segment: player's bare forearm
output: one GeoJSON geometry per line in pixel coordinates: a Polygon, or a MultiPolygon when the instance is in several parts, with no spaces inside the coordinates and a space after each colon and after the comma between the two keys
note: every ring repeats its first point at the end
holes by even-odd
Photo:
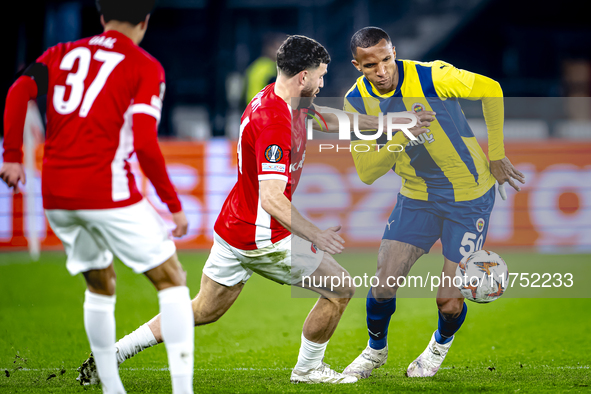
{"type": "Polygon", "coordinates": [[[272,179],[258,182],[260,185],[259,190],[262,208],[280,223],[284,227],[289,231],[305,239],[309,240],[314,232],[319,230],[317,227],[302,217],[300,213],[292,205],[288,198],[284,194],[286,182],[279,180],[272,179]]]}
{"type": "MultiPolygon", "coordinates": [[[[382,123],[380,126],[379,117],[375,116],[351,112],[343,111],[332,108],[330,108],[330,112],[323,112],[323,109],[327,107],[314,106],[316,112],[321,113],[326,123],[327,130],[323,130],[317,122],[313,122],[313,129],[317,131],[324,131],[330,133],[339,133],[339,117],[333,112],[336,111],[345,115],[348,117],[349,131],[353,133],[355,125],[359,131],[371,131],[381,129],[385,134],[387,130],[386,117],[382,117],[382,123]]],[[[417,125],[413,128],[409,130],[415,135],[428,131],[425,129],[430,126],[430,122],[434,121],[436,113],[431,111],[424,111],[420,113],[413,113],[417,118],[417,125]]],[[[401,124],[410,123],[409,118],[393,118],[391,121],[395,124],[401,124]]],[[[394,131],[400,131],[398,128],[394,131]]]]}
{"type": "Polygon", "coordinates": [[[259,182],[259,190],[262,208],[280,223],[281,225],[294,234],[313,243],[322,250],[332,254],[340,253],[344,249],[343,245],[344,241],[336,232],[340,230],[340,226],[332,227],[323,231],[309,221],[304,218],[284,194],[286,182],[279,180],[266,180],[259,182]]]}

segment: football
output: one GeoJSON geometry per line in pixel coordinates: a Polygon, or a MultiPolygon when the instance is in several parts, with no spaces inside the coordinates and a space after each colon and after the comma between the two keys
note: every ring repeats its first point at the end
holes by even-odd
{"type": "Polygon", "coordinates": [[[479,303],[489,303],[499,298],[504,292],[508,283],[509,275],[508,269],[504,260],[497,254],[493,252],[484,250],[479,250],[464,257],[460,262],[456,270],[456,277],[453,282],[466,299],[479,303]]]}

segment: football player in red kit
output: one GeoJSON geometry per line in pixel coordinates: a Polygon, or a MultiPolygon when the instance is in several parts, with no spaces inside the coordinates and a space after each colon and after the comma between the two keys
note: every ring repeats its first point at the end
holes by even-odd
{"type": "MultiPolygon", "coordinates": [[[[214,227],[214,243],[204,268],[199,293],[193,301],[195,325],[203,325],[217,321],[232,305],[253,272],[279,283],[308,288],[320,294],[320,298],[308,316],[304,324],[298,361],[291,374],[291,382],[326,383],[355,383],[357,378],[336,372],[323,362],[326,347],[354,291],[354,287],[343,286],[333,290],[315,287],[303,283],[302,277],[350,276],[330,255],[342,252],[344,240],[336,233],[340,227],[329,228],[323,231],[301,216],[290,200],[301,176],[306,147],[305,111],[291,107],[292,99],[306,101],[308,106],[323,85],[323,80],[330,58],[325,48],[317,42],[304,36],[291,36],[286,39],[279,49],[277,56],[278,75],[276,83],[267,86],[254,97],[242,115],[237,153],[238,159],[238,181],[225,201],[214,227]]],[[[141,351],[162,341],[161,319],[159,315],[116,343],[118,359],[120,363],[141,351]]],[[[82,367],[81,374],[92,382],[94,374],[87,361],[82,367]]]]}
{"type": "Polygon", "coordinates": [[[128,162],[134,151],[143,170],[172,214],[176,227],[171,234],[180,238],[187,230],[187,221],[176,193],[169,179],[157,139],[157,129],[165,89],[164,72],[159,62],[138,46],[146,31],[154,0],[97,0],[104,34],[51,47],[19,77],[9,91],[5,111],[4,163],[0,172],[0,177],[18,192],[18,182],[25,183],[22,159],[23,131],[28,101],[47,94],[47,128],[42,171],[42,193],[45,212],[52,229],[62,242],[67,254],[67,268],[72,275],[83,273],[87,283],[84,306],[84,323],[100,379],[106,393],[124,393],[115,353],[115,275],[112,263],[114,254],[137,273],[144,273],[159,291],[162,337],[166,345],[174,393],[192,393],[194,333],[190,295],[174,244],[161,218],[139,192],[128,162]]]}

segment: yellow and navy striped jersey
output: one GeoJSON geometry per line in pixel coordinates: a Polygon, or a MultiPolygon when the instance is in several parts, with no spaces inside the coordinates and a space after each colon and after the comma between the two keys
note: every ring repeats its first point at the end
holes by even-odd
{"type": "MultiPolygon", "coordinates": [[[[380,113],[426,110],[436,112],[436,120],[432,122],[428,132],[420,135],[417,141],[407,141],[400,132],[395,135],[393,141],[406,147],[400,154],[385,152],[356,152],[352,149],[355,164],[359,175],[363,179],[362,171],[371,171],[372,165],[387,153],[391,156],[397,155],[392,168],[404,180],[400,193],[410,198],[427,201],[467,201],[481,197],[494,185],[495,179],[490,172],[489,163],[468,124],[457,98],[468,97],[473,87],[476,74],[456,68],[442,61],[426,63],[408,60],[396,60],[399,76],[398,85],[394,91],[381,95],[364,75],[360,77],[345,96],[345,111],[377,116],[380,113]]],[[[352,146],[359,144],[383,144],[387,142],[385,134],[376,141],[356,140],[351,142],[352,146]]]]}

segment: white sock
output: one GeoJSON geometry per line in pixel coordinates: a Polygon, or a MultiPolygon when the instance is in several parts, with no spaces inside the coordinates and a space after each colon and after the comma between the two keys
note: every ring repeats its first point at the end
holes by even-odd
{"type": "Polygon", "coordinates": [[[118,341],[115,346],[118,351],[116,353],[117,360],[120,365],[122,363],[127,359],[132,357],[145,349],[153,346],[158,343],[147,323],[146,323],[131,333],[127,335],[118,341]]]}
{"type": "Polygon", "coordinates": [[[97,367],[104,393],[115,394],[126,393],[119,376],[117,361],[115,355],[115,320],[114,313],[116,296],[108,296],[96,294],[86,290],[85,294],[84,311],[84,323],[89,342],[97,367]]]}
{"type": "Polygon", "coordinates": [[[173,392],[175,394],[189,394],[193,393],[193,386],[192,381],[193,375],[194,355],[194,317],[189,293],[189,289],[185,286],[179,286],[162,290],[158,294],[160,304],[162,336],[167,350],[169,367],[171,373],[173,392]]]}
{"type": "Polygon", "coordinates": [[[315,368],[319,366],[323,359],[327,345],[328,345],[328,341],[322,344],[315,343],[307,340],[302,332],[301,341],[301,345],[298,357],[298,361],[295,368],[301,371],[307,371],[315,368]]]}

